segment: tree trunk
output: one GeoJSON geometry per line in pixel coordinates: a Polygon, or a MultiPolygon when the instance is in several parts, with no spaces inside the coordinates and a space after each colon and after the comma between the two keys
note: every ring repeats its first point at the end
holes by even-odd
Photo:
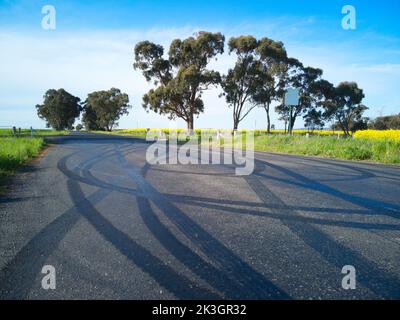
{"type": "Polygon", "coordinates": [[[187,128],[189,134],[190,132],[190,135],[193,131],[194,127],[194,117],[192,113],[189,117],[189,119],[187,121],[187,128]]]}
{"type": "Polygon", "coordinates": [[[342,129],[345,134],[346,137],[350,136],[349,131],[347,124],[343,121],[342,122],[339,118],[339,125],[342,129]]]}
{"type": "Polygon", "coordinates": [[[290,129],[290,134],[294,133],[293,132],[293,130],[296,118],[293,117],[291,122],[290,129]]]}
{"type": "Polygon", "coordinates": [[[293,133],[293,130],[295,123],[297,115],[296,114],[292,114],[291,117],[291,119],[290,124],[288,129],[288,133],[291,134],[293,133]]]}
{"type": "Polygon", "coordinates": [[[239,119],[235,118],[234,119],[233,130],[237,130],[239,125],[239,119]]]}
{"type": "Polygon", "coordinates": [[[271,132],[270,116],[269,111],[269,104],[268,104],[264,106],[265,112],[266,110],[267,118],[267,133],[270,134],[271,132]]]}

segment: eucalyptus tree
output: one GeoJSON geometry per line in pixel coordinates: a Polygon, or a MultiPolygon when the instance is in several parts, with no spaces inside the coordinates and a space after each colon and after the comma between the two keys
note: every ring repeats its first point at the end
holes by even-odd
{"type": "Polygon", "coordinates": [[[118,121],[122,115],[128,115],[131,107],[129,104],[129,98],[127,94],[120,91],[120,89],[112,88],[109,90],[105,90],[93,92],[88,94],[87,98],[84,102],[84,112],[82,118],[82,120],[87,130],[97,130],[112,131],[113,128],[118,125],[118,121]]]}
{"type": "Polygon", "coordinates": [[[311,84],[309,88],[309,94],[312,98],[307,108],[305,108],[303,115],[304,122],[306,127],[312,129],[318,128],[322,129],[325,125],[326,122],[332,120],[333,115],[327,112],[327,107],[331,104],[331,100],[334,96],[335,88],[333,84],[328,81],[323,79],[319,79],[311,84]]]}
{"type": "Polygon", "coordinates": [[[314,90],[317,86],[317,83],[323,79],[321,77],[323,73],[321,69],[309,67],[305,67],[301,62],[293,58],[288,58],[284,68],[284,75],[281,80],[281,90],[285,90],[290,87],[293,87],[299,89],[299,105],[290,107],[285,105],[283,102],[276,107],[276,111],[280,114],[286,114],[290,120],[288,131],[291,133],[294,127],[296,119],[301,115],[305,115],[311,108],[313,108],[320,98],[319,92],[314,90]]]}
{"type": "Polygon", "coordinates": [[[262,78],[262,83],[257,88],[256,92],[253,97],[254,102],[265,110],[267,117],[267,133],[270,133],[271,128],[270,113],[270,107],[273,102],[282,98],[283,94],[282,81],[281,81],[284,75],[285,68],[285,64],[287,60],[287,53],[282,42],[275,41],[268,38],[262,38],[259,42],[256,50],[260,59],[263,77],[262,78]]]}
{"type": "Polygon", "coordinates": [[[151,110],[162,115],[166,115],[171,119],[182,118],[187,124],[188,131],[192,131],[194,127],[194,116],[198,115],[204,111],[204,104],[202,98],[203,92],[211,87],[219,84],[221,80],[221,75],[217,72],[212,70],[208,70],[207,67],[211,59],[224,52],[224,45],[225,37],[220,33],[214,33],[201,31],[192,36],[184,40],[178,39],[173,40],[170,46],[168,54],[168,59],[164,57],[164,48],[160,45],[145,41],[138,43],[135,47],[135,57],[134,68],[141,71],[148,82],[152,82],[156,86],[143,96],[143,107],[147,110],[151,110]]]}
{"type": "Polygon", "coordinates": [[[228,70],[227,74],[223,76],[221,84],[226,101],[229,107],[232,108],[233,124],[233,130],[237,130],[240,122],[246,117],[257,104],[255,103],[253,98],[257,91],[264,81],[263,78],[267,76],[263,71],[261,63],[258,58],[256,49],[260,43],[252,36],[241,36],[237,37],[233,37],[228,41],[229,53],[235,52],[237,59],[234,67],[228,70]]]}
{"type": "Polygon", "coordinates": [[[340,127],[347,136],[351,135],[351,132],[356,128],[356,124],[364,122],[363,114],[368,108],[362,102],[365,96],[362,89],[358,87],[358,84],[354,82],[343,82],[334,88],[333,94],[330,100],[325,104],[326,114],[336,120],[340,127]]]}
{"type": "Polygon", "coordinates": [[[61,88],[57,90],[53,89],[49,89],[45,94],[43,104],[36,105],[37,113],[40,118],[46,121],[48,127],[51,127],[57,130],[72,129],[74,123],[76,118],[78,118],[82,110],[80,103],[80,99],[74,96],[61,88]]]}

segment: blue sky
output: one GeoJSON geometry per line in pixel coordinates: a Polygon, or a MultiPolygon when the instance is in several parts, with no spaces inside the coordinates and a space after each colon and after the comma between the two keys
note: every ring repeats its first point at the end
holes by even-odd
{"type": "MultiPolygon", "coordinates": [[[[120,127],[144,127],[169,126],[167,118],[143,111],[140,97],[150,88],[141,75],[132,68],[134,44],[139,41],[147,39],[167,46],[175,38],[184,38],[199,30],[222,31],[227,38],[244,34],[252,34],[258,37],[266,36],[284,42],[290,55],[300,59],[304,64],[322,68],[326,79],[336,84],[342,81],[357,81],[366,93],[365,104],[371,108],[366,115],[371,117],[400,112],[400,27],[398,21],[400,1],[333,0],[321,1],[282,0],[278,1],[83,1],[0,1],[0,126],[43,127],[45,123],[36,117],[34,106],[42,101],[43,94],[49,88],[63,88],[83,99],[88,92],[117,86],[129,94],[133,108],[130,115],[121,119],[120,127]],[[357,9],[357,30],[345,30],[341,27],[342,7],[349,4],[357,9]],[[42,7],[49,4],[56,8],[56,30],[45,30],[41,29],[42,7]]],[[[218,99],[219,89],[213,89],[204,95],[206,110],[196,121],[196,127],[231,127],[231,113],[223,99],[218,99]]],[[[246,128],[263,128],[265,124],[265,115],[262,110],[254,110],[240,126],[246,128]]],[[[210,67],[224,72],[234,64],[234,58],[226,53],[211,63],[210,67]]],[[[278,128],[283,126],[273,114],[273,122],[278,128]]],[[[184,122],[178,121],[178,126],[184,126],[184,122]]]]}

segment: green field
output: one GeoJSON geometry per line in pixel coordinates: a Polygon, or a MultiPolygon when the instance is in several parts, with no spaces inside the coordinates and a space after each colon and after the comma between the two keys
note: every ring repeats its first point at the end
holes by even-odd
{"type": "MultiPolygon", "coordinates": [[[[50,129],[35,129],[34,132],[34,136],[37,137],[53,136],[60,135],[64,135],[69,134],[69,131],[58,131],[50,129]]],[[[6,137],[13,136],[13,134],[12,129],[0,129],[0,137],[6,137]]],[[[31,132],[30,129],[21,129],[21,135],[19,136],[26,137],[31,136],[31,132]]]]}
{"type": "Polygon", "coordinates": [[[17,168],[26,162],[31,158],[38,155],[40,151],[45,144],[44,140],[41,138],[12,137],[11,137],[0,137],[0,179],[5,177],[15,172],[17,168]]]}

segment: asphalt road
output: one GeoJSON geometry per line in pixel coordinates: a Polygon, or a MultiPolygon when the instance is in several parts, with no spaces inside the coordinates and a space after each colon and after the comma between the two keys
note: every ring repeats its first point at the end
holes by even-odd
{"type": "Polygon", "coordinates": [[[0,199],[0,299],[296,299],[400,299],[400,168],[388,166],[263,153],[256,153],[255,170],[251,176],[236,176],[232,165],[148,165],[144,155],[149,145],[140,140],[82,136],[58,141],[45,156],[16,176],[8,195],[0,199]],[[56,290],[44,290],[41,285],[43,265],[53,265],[56,271],[56,290]],[[342,268],[346,265],[354,266],[356,273],[356,289],[342,289],[342,268]]]}

